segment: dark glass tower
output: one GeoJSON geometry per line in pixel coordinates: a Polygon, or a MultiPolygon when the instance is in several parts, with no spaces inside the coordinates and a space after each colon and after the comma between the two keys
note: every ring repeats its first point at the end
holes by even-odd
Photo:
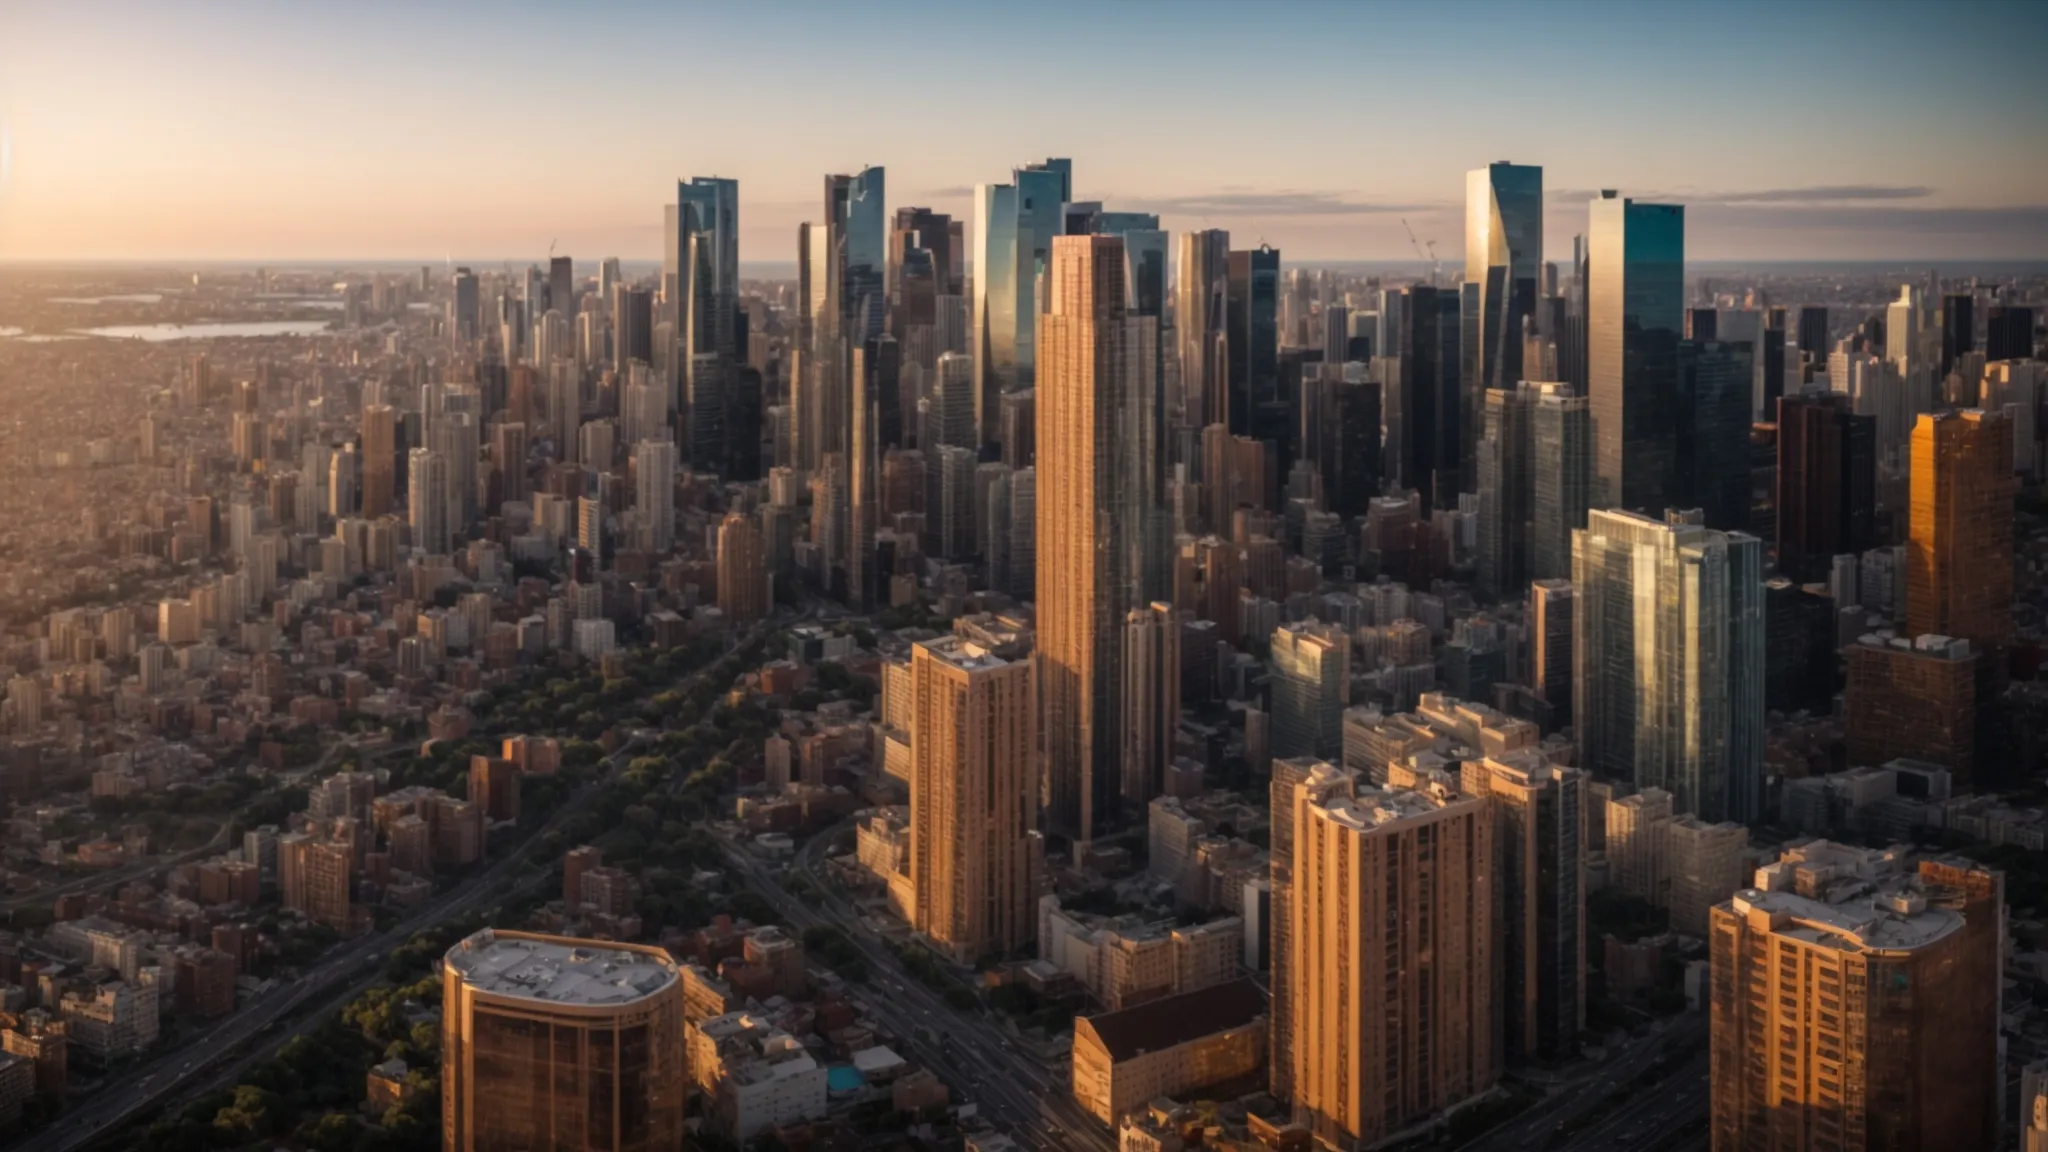
{"type": "Polygon", "coordinates": [[[1278,295],[1281,253],[1267,245],[1257,249],[1230,251],[1228,261],[1228,360],[1229,422],[1232,433],[1259,439],[1272,439],[1272,428],[1260,429],[1269,417],[1261,412],[1279,399],[1278,336],[1278,295]]]}
{"type": "Polygon", "coordinates": [[[1487,389],[1513,389],[1523,378],[1523,323],[1534,315],[1543,270],[1543,187],[1541,167],[1499,162],[1468,172],[1466,212],[1466,284],[1472,314],[1463,327],[1460,470],[1467,480],[1477,474],[1476,446],[1481,432],[1481,411],[1487,389]]]}
{"type": "Polygon", "coordinates": [[[1594,508],[1622,508],[1658,517],[1669,504],[1678,469],[1678,348],[1684,316],[1684,207],[1640,203],[1606,192],[1591,204],[1588,261],[1588,387],[1594,431],[1594,508]]]}
{"type": "Polygon", "coordinates": [[[1777,405],[1778,437],[1776,504],[1778,566],[1790,578],[1803,582],[1823,580],[1828,575],[1833,555],[1866,550],[1874,544],[1874,524],[1876,416],[1855,414],[1849,396],[1836,393],[1807,393],[1782,398],[1777,405]]]}

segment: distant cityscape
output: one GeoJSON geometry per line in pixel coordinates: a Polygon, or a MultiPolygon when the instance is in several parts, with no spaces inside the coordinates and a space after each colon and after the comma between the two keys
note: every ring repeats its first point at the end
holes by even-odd
{"type": "Polygon", "coordinates": [[[661,258],[539,252],[511,260],[0,263],[0,1139],[17,1152],[544,1152],[1369,1152],[2048,1151],[2048,261],[1690,261],[1686,203],[1593,189],[1564,249],[1541,164],[1504,161],[1437,175],[1464,206],[1462,238],[1408,233],[1414,260],[1298,262],[1239,230],[1179,229],[1092,190],[1087,162],[1056,156],[977,177],[965,215],[891,196],[884,165],[831,175],[785,247],[741,252],[741,178],[691,176],[644,191],[661,258]]]}

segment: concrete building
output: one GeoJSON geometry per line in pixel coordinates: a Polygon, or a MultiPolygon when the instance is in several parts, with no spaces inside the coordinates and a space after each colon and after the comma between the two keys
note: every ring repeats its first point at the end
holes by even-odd
{"type": "Polygon", "coordinates": [[[1910,640],[1885,632],[1866,634],[1846,648],[1847,668],[1844,729],[1850,766],[1874,766],[1899,757],[1937,764],[1951,771],[1955,787],[1968,790],[1974,781],[1977,657],[1968,640],[1926,634],[1910,640]]]}
{"type": "Polygon", "coordinates": [[[1344,743],[1343,715],[1349,702],[1350,638],[1343,629],[1310,620],[1283,625],[1272,633],[1270,659],[1272,694],[1272,754],[1278,758],[1309,756],[1332,760],[1342,754],[1344,743]]]}
{"type": "Polygon", "coordinates": [[[1586,774],[1552,764],[1535,751],[1521,750],[1462,764],[1461,791],[1485,798],[1494,815],[1494,893],[1500,931],[1494,943],[1504,981],[1495,994],[1502,1026],[1503,1061],[1555,1060],[1573,1054],[1585,1023],[1586,921],[1585,848],[1582,837],[1587,805],[1586,774]]]}
{"type": "Polygon", "coordinates": [[[709,1097],[708,1126],[735,1143],[745,1143],[767,1128],[825,1118],[827,1110],[828,1073],[795,1038],[756,1015],[734,1011],[687,1025],[689,1079],[709,1097]]]}
{"type": "Polygon", "coordinates": [[[772,606],[764,543],[760,531],[751,518],[736,512],[728,514],[719,526],[717,542],[717,589],[718,607],[734,623],[748,623],[765,617],[772,606]]]}
{"type": "Polygon", "coordinates": [[[1253,1089],[1265,1067],[1266,998],[1255,982],[1235,980],[1118,1011],[1075,1019],[1071,1088],[1082,1109],[1112,1128],[1157,1098],[1232,1088],[1253,1089]]]}
{"type": "Polygon", "coordinates": [[[1034,748],[1034,675],[1030,663],[1007,660],[981,645],[954,635],[920,643],[913,650],[909,874],[914,899],[912,923],[935,946],[965,963],[991,952],[1006,952],[1030,944],[1036,928],[1037,788],[1034,748]]]}
{"type": "Polygon", "coordinates": [[[1714,1147],[1790,1152],[1795,1149],[1989,1150],[1999,1137],[1998,991],[2004,930],[2003,877],[1975,866],[1927,862],[1912,870],[1895,851],[1866,850],[1816,841],[1792,849],[1755,873],[1754,884],[1712,909],[1709,970],[1711,974],[1711,1135],[1714,1147]]]}
{"type": "Polygon", "coordinates": [[[663,949],[483,929],[450,948],[443,962],[443,1145],[445,1152],[480,1152],[508,1148],[598,1147],[652,1149],[681,1147],[686,1086],[683,1064],[683,999],[677,964],[663,949]]]}
{"type": "Polygon", "coordinates": [[[1274,826],[1275,914],[1287,916],[1289,928],[1274,941],[1275,993],[1288,999],[1286,1016],[1275,1029],[1274,1062],[1289,1066],[1280,1099],[1329,1147],[1358,1150],[1492,1087],[1500,1072],[1494,981],[1494,826],[1484,800],[1459,796],[1448,778],[1430,779],[1420,790],[1360,787],[1354,775],[1323,762],[1275,761],[1275,789],[1292,780],[1290,814],[1274,826]],[[1290,891],[1279,900],[1283,857],[1290,891]]]}

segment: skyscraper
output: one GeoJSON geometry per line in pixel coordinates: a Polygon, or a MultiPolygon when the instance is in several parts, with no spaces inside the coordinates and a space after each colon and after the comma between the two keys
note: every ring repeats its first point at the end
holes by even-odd
{"type": "Polygon", "coordinates": [[[1988,311],[1987,324],[1986,361],[1994,363],[2002,360],[2033,359],[2035,354],[2034,327],[2034,311],[2033,307],[2008,304],[1993,304],[1988,311]]]}
{"type": "Polygon", "coordinates": [[[687,1081],[682,1069],[684,1017],[682,987],[677,963],[659,947],[483,929],[453,946],[443,960],[442,1050],[443,1148],[447,1152],[588,1147],[649,1150],[681,1147],[687,1081]]]}
{"type": "Polygon", "coordinates": [[[1275,761],[1276,797],[1286,763],[1293,779],[1284,842],[1275,811],[1274,868],[1289,868],[1293,884],[1284,905],[1288,926],[1274,937],[1275,995],[1288,998],[1271,1056],[1284,1107],[1330,1147],[1366,1147],[1424,1117],[1492,1088],[1500,1071],[1494,987],[1494,825],[1483,799],[1459,796],[1450,781],[1415,790],[1362,787],[1352,774],[1327,764],[1275,761]]]}
{"type": "Polygon", "coordinates": [[[912,649],[912,689],[909,872],[914,895],[913,926],[960,963],[1024,947],[1036,939],[1036,798],[1033,676],[1030,662],[1007,660],[979,644],[955,635],[918,643],[912,649]]]}
{"type": "Polygon", "coordinates": [[[1173,759],[1181,707],[1181,679],[1180,620],[1171,603],[1157,602],[1129,612],[1124,620],[1123,714],[1125,718],[1121,792],[1127,816],[1134,816],[1165,790],[1166,769],[1173,759]]]}
{"type": "Polygon", "coordinates": [[[1575,590],[1569,579],[1543,578],[1532,582],[1529,598],[1530,610],[1530,684],[1551,710],[1553,721],[1544,725],[1546,732],[1572,716],[1575,637],[1575,590]]]}
{"type": "Polygon", "coordinates": [[[1482,432],[1477,451],[1479,511],[1475,578],[1480,594],[1495,598],[1520,590],[1530,578],[1535,466],[1533,414],[1540,393],[1536,387],[1524,382],[1504,388],[1487,388],[1484,393],[1482,432]]]}
{"type": "Polygon", "coordinates": [[[634,451],[635,508],[641,525],[641,545],[659,557],[667,554],[674,544],[674,492],[676,471],[675,446],[666,439],[640,441],[634,451]]]}
{"type": "Polygon", "coordinates": [[[1969,410],[1920,416],[1912,431],[1910,478],[1910,536],[1907,549],[1907,632],[1914,636],[1933,634],[1968,639],[1987,661],[1997,661],[2013,636],[2013,438],[2010,419],[2005,413],[1969,410]]]}
{"type": "Polygon", "coordinates": [[[1278,305],[1280,251],[1264,244],[1257,249],[1230,251],[1227,266],[1227,382],[1229,425],[1233,433],[1267,441],[1285,441],[1289,436],[1283,411],[1274,410],[1281,402],[1278,358],[1279,336],[1278,305]]]}
{"type": "Polygon", "coordinates": [[[1174,306],[1181,388],[1180,410],[1181,426],[1199,428],[1214,424],[1228,424],[1228,367],[1223,351],[1227,322],[1229,232],[1212,229],[1181,234],[1174,306]]]}
{"type": "Polygon", "coordinates": [[[1035,500],[1039,691],[1043,700],[1050,828],[1059,835],[1086,842],[1116,820],[1120,790],[1121,630],[1125,612],[1139,606],[1140,549],[1144,516],[1140,458],[1130,450],[1143,436],[1137,403],[1151,377],[1147,354],[1155,345],[1155,318],[1126,315],[1123,243],[1113,236],[1055,238],[1049,282],[1049,310],[1038,319],[1041,335],[1036,407],[1038,463],[1035,500]]]}
{"type": "Polygon", "coordinates": [[[362,423],[362,514],[367,519],[376,519],[391,513],[395,494],[396,448],[396,412],[388,405],[376,404],[365,406],[362,423]]]}
{"type": "Polygon", "coordinates": [[[1001,395],[1035,385],[1039,318],[1046,311],[1037,296],[1041,279],[1051,274],[1052,240],[1063,232],[1062,206],[1073,198],[1071,160],[1051,159],[1014,170],[1011,184],[983,184],[976,188],[975,243],[971,326],[976,385],[975,394],[977,445],[996,442],[1001,395]]]}
{"type": "Polygon", "coordinates": [[[1350,640],[1344,629],[1311,620],[1282,625],[1272,633],[1270,656],[1272,700],[1271,751],[1277,759],[1310,756],[1331,761],[1342,755],[1342,715],[1349,702],[1350,640]]]}
{"type": "Polygon", "coordinates": [[[1998,995],[2004,916],[2002,875],[1974,866],[1925,861],[1913,872],[1891,851],[1867,850],[1811,840],[1755,872],[1755,883],[1709,913],[1711,1132],[1713,1147],[1791,1152],[1795,1149],[1992,1149],[1998,1137],[2000,1087],[1998,995]]]}
{"type": "Polygon", "coordinates": [[[1550,764],[1539,752],[1523,749],[1465,762],[1460,779],[1464,793],[1486,798],[1494,817],[1494,899],[1500,914],[1495,949],[1504,980],[1496,995],[1502,1026],[1502,1058],[1510,1063],[1564,1057],[1576,1051],[1578,1034],[1585,1026],[1586,923],[1585,850],[1581,834],[1586,818],[1586,777],[1580,770],[1550,764]]]}
{"type": "Polygon", "coordinates": [[[1626,509],[1658,517],[1668,505],[1678,465],[1678,349],[1684,311],[1684,207],[1641,203],[1605,192],[1590,204],[1588,251],[1588,386],[1594,437],[1593,507],[1626,509]]]}
{"type": "Polygon", "coordinates": [[[1461,401],[1458,366],[1461,336],[1460,305],[1456,293],[1416,285],[1391,295],[1397,315],[1398,399],[1390,426],[1397,430],[1393,437],[1399,486],[1417,491],[1424,517],[1437,508],[1455,507],[1461,487],[1458,469],[1461,439],[1459,425],[1461,401]]]}
{"type": "Polygon", "coordinates": [[[1673,507],[1700,509],[1708,526],[1723,530],[1747,529],[1750,519],[1749,435],[1751,423],[1753,371],[1751,345],[1681,340],[1677,357],[1678,398],[1674,484],[1667,497],[1673,507]]]}
{"type": "Polygon", "coordinates": [[[751,517],[732,511],[720,523],[717,539],[717,599],[720,610],[733,622],[748,622],[765,617],[771,609],[764,538],[751,517]]]}
{"type": "Polygon", "coordinates": [[[1538,580],[1569,578],[1571,571],[1572,533],[1585,526],[1590,501],[1592,436],[1590,401],[1583,395],[1574,395],[1566,384],[1542,383],[1529,419],[1531,447],[1531,525],[1529,553],[1531,575],[1538,580]]]}
{"type": "Polygon", "coordinates": [[[1779,569],[1798,581],[1824,580],[1836,555],[1861,552],[1875,545],[1876,417],[1854,414],[1851,398],[1840,394],[1810,392],[1780,398],[1777,406],[1776,539],[1779,569]]]}
{"type": "Polygon", "coordinates": [[[1469,477],[1477,466],[1476,451],[1484,393],[1490,389],[1512,389],[1527,376],[1522,363],[1524,321],[1534,321],[1543,255],[1543,188],[1541,167],[1499,162],[1468,172],[1466,208],[1466,283],[1477,287],[1478,299],[1461,367],[1464,396],[1462,411],[1466,445],[1460,471],[1469,477]]]}
{"type": "Polygon", "coordinates": [[[409,507],[408,521],[413,547],[429,554],[445,554],[449,548],[451,531],[448,516],[450,480],[447,459],[440,453],[428,448],[414,448],[409,455],[408,491],[409,507]]]}
{"type": "Polygon", "coordinates": [[[1970,294],[1949,294],[1943,298],[1941,309],[1941,346],[1937,380],[1945,379],[1961,357],[1976,348],[1974,321],[1974,296],[1970,294]]]}
{"type": "Polygon", "coordinates": [[[1598,773],[1673,792],[1679,809],[1712,821],[1755,819],[1761,804],[1764,652],[1760,542],[1746,534],[1717,532],[1677,517],[1666,523],[1631,512],[1595,511],[1574,538],[1573,583],[1577,591],[1574,708],[1582,765],[1598,773]]]}

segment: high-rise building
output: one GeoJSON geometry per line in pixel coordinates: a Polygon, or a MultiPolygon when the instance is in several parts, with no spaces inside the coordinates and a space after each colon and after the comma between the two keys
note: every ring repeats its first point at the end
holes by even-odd
{"type": "Polygon", "coordinates": [[[1672,792],[1680,808],[1711,820],[1756,818],[1761,806],[1764,651],[1760,541],[1743,533],[1722,533],[1676,518],[1666,523],[1633,512],[1595,511],[1574,538],[1573,584],[1577,592],[1574,709],[1582,766],[1604,775],[1672,792]]]}
{"type": "Polygon", "coordinates": [[[1349,702],[1350,637],[1342,628],[1311,620],[1282,625],[1271,634],[1270,653],[1272,700],[1271,750],[1277,758],[1313,757],[1335,761],[1343,752],[1343,713],[1349,702]]]}
{"type": "Polygon", "coordinates": [[[676,469],[675,446],[666,439],[641,441],[635,450],[633,463],[636,494],[635,507],[640,523],[642,546],[659,556],[667,555],[674,543],[674,493],[676,469]]]}
{"type": "Polygon", "coordinates": [[[1628,796],[1609,799],[1596,819],[1601,819],[1609,883],[1622,894],[1662,907],[1669,903],[1668,884],[1665,868],[1669,853],[1666,842],[1669,827],[1674,815],[1671,795],[1662,789],[1649,788],[1628,796]]]}
{"type": "Polygon", "coordinates": [[[1466,445],[1461,461],[1461,474],[1470,477],[1479,466],[1476,446],[1481,433],[1481,410],[1487,390],[1513,390],[1522,380],[1536,378],[1523,371],[1524,323],[1534,323],[1543,253],[1543,188],[1541,167],[1499,162],[1468,172],[1466,200],[1465,282],[1477,288],[1477,306],[1464,325],[1462,426],[1466,445]]]}
{"type": "Polygon", "coordinates": [[[1910,640],[1875,632],[1846,647],[1845,733],[1850,766],[1877,766],[1897,757],[1937,764],[1949,770],[1956,790],[1969,790],[1974,783],[1977,656],[1966,639],[1924,635],[1910,640]]]}
{"type": "Polygon", "coordinates": [[[448,513],[451,484],[447,459],[441,453],[428,448],[413,448],[409,455],[408,488],[408,521],[413,547],[429,554],[445,554],[450,548],[451,531],[448,513]]]}
{"type": "Polygon", "coordinates": [[[1799,308],[1796,333],[1797,346],[1803,356],[1811,362],[1824,364],[1832,345],[1829,334],[1829,323],[1828,310],[1825,306],[1804,305],[1799,308]]]}
{"type": "Polygon", "coordinates": [[[1275,1010],[1274,1077],[1277,1097],[1326,1147],[1364,1147],[1492,1087],[1500,1073],[1494,981],[1494,823],[1483,799],[1459,796],[1447,780],[1417,790],[1364,788],[1352,774],[1323,763],[1275,760],[1274,792],[1291,782],[1285,826],[1276,804],[1272,866],[1292,877],[1285,901],[1275,892],[1274,912],[1288,923],[1274,934],[1274,993],[1288,1002],[1275,1010]]]}
{"type": "Polygon", "coordinates": [[[1143,531],[1149,505],[1143,477],[1139,404],[1152,377],[1147,355],[1156,345],[1156,318],[1127,316],[1122,241],[1114,236],[1060,237],[1053,240],[1048,309],[1039,319],[1036,414],[1039,463],[1035,496],[1039,690],[1043,702],[1050,827],[1057,834],[1084,842],[1107,828],[1119,812],[1121,736],[1121,626],[1125,612],[1142,605],[1143,531]]]}
{"type": "Polygon", "coordinates": [[[1438,508],[1454,508],[1461,485],[1457,469],[1461,450],[1459,365],[1462,334],[1458,294],[1420,285],[1401,290],[1387,297],[1398,320],[1393,330],[1399,338],[1388,354],[1397,357],[1399,388],[1389,423],[1395,477],[1400,487],[1417,491],[1424,516],[1438,508]]]}
{"type": "Polygon", "coordinates": [[[576,1147],[652,1149],[681,1147],[688,1082],[684,1074],[682,984],[677,963],[660,947],[483,929],[450,948],[443,961],[442,1048],[443,1148],[448,1152],[576,1147]]]}
{"type": "Polygon", "coordinates": [[[1546,731],[1559,726],[1573,714],[1573,690],[1575,638],[1575,589],[1568,579],[1548,578],[1533,581],[1529,594],[1530,616],[1530,685],[1549,708],[1553,719],[1544,725],[1546,731]]]}
{"type": "Polygon", "coordinates": [[[1230,251],[1227,262],[1226,335],[1228,413],[1231,433],[1271,443],[1291,439],[1280,390],[1278,301],[1281,259],[1279,250],[1263,245],[1256,249],[1230,251]]]}
{"type": "Polygon", "coordinates": [[[1229,232],[1212,229],[1183,233],[1180,241],[1174,306],[1181,389],[1179,426],[1199,428],[1214,424],[1228,424],[1227,359],[1224,354],[1227,326],[1229,232]]]}
{"type": "Polygon", "coordinates": [[[717,541],[717,597],[720,610],[733,622],[749,622],[767,616],[770,606],[764,539],[751,518],[733,511],[719,525],[717,541]]]}
{"type": "Polygon", "coordinates": [[[1540,393],[1537,386],[1524,382],[1514,387],[1485,389],[1482,414],[1484,427],[1477,450],[1479,513],[1475,580],[1481,594],[1495,599],[1521,588],[1530,579],[1534,489],[1539,474],[1535,469],[1534,412],[1540,393]]]}
{"type": "Polygon", "coordinates": [[[365,519],[375,519],[392,512],[395,491],[395,472],[397,463],[395,410],[391,406],[379,404],[364,407],[362,423],[362,513],[365,519]]]}
{"type": "Polygon", "coordinates": [[[2013,636],[2014,565],[2013,442],[2010,417],[2006,413],[1969,410],[1920,416],[1912,432],[1910,474],[1910,536],[1907,549],[1907,632],[1914,636],[1934,634],[1965,639],[1988,661],[1997,661],[2013,636]]]}
{"type": "Polygon", "coordinates": [[[1966,293],[1957,293],[1944,296],[1941,307],[1941,345],[1937,379],[1945,379],[1962,357],[1976,349],[1974,319],[1974,295],[1966,293]]]}
{"type": "Polygon", "coordinates": [[[1591,203],[1587,260],[1588,389],[1594,436],[1593,506],[1661,515],[1667,506],[1677,470],[1679,386],[1678,351],[1684,308],[1684,207],[1642,203],[1605,192],[1591,203]]]}
{"type": "Polygon", "coordinates": [[[1825,578],[1835,555],[1863,552],[1875,544],[1876,456],[1876,418],[1854,414],[1850,398],[1839,394],[1808,392],[1781,398],[1777,407],[1776,519],[1779,569],[1797,580],[1813,581],[1825,578]]]}
{"type": "Polygon", "coordinates": [[[1753,345],[1687,340],[1679,343],[1677,356],[1678,402],[1674,483],[1667,497],[1672,507],[1700,509],[1707,526],[1723,530],[1747,529],[1751,518],[1749,450],[1753,383],[1753,345]]]}
{"type": "Polygon", "coordinates": [[[914,896],[912,926],[961,963],[1027,946],[1037,937],[1037,842],[1033,667],[1028,660],[1007,660],[973,640],[950,636],[915,644],[912,654],[912,715],[910,731],[910,875],[914,896]]]}
{"type": "Polygon", "coordinates": [[[1713,1147],[1769,1150],[1992,1149],[1998,1140],[2000,1086],[1998,997],[2004,917],[2002,876],[1977,866],[1924,862],[1913,872],[1891,851],[1864,850],[1812,840],[1755,872],[1755,886],[1712,908],[1709,941],[1711,1052],[1711,1134],[1713,1147]]]}
{"type": "Polygon", "coordinates": [[[1072,199],[1072,161],[1053,159],[1014,170],[1011,184],[980,184],[975,195],[976,209],[972,315],[976,426],[979,443],[995,442],[1001,395],[1032,386],[1036,378],[1038,319],[1049,310],[1038,297],[1041,281],[1051,275],[1053,239],[1063,233],[1062,206],[1072,199]]]}
{"type": "Polygon", "coordinates": [[[1585,1027],[1586,916],[1585,858],[1586,778],[1582,771],[1549,763],[1542,754],[1525,748],[1463,763],[1461,782],[1464,793],[1486,798],[1494,816],[1495,865],[1492,874],[1499,929],[1493,945],[1504,980],[1494,996],[1502,1026],[1501,1055],[1506,1062],[1558,1059],[1577,1051],[1577,1035],[1585,1027]]]}
{"type": "Polygon", "coordinates": [[[1585,527],[1590,504],[1592,435],[1591,411],[1588,399],[1561,383],[1540,383],[1533,410],[1529,413],[1531,472],[1529,564],[1531,576],[1539,580],[1568,578],[1571,572],[1572,533],[1585,527]]]}
{"type": "Polygon", "coordinates": [[[2029,306],[2006,304],[1994,304],[1988,309],[1985,357],[1987,364],[2008,360],[2033,359],[2036,347],[2034,337],[2034,309],[2029,306]]]}
{"type": "Polygon", "coordinates": [[[1126,614],[1123,632],[1123,715],[1125,720],[1121,791],[1129,819],[1164,792],[1167,768],[1173,759],[1181,707],[1181,679],[1180,620],[1171,603],[1156,602],[1126,614]]]}

